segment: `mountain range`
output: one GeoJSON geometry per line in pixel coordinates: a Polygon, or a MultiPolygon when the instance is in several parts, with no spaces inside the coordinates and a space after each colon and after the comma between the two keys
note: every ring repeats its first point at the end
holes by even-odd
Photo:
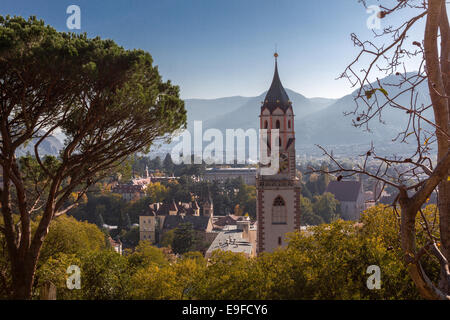
{"type": "MultiPolygon", "coordinates": [[[[60,151],[63,147],[63,143],[61,142],[62,138],[54,136],[50,136],[45,139],[42,142],[39,146],[38,150],[40,155],[51,155],[58,156],[60,151]]],[[[34,146],[38,139],[34,138],[28,143],[23,146],[16,151],[16,156],[24,156],[29,153],[29,154],[34,155],[34,146]]]]}
{"type": "MultiPolygon", "coordinates": [[[[356,116],[352,115],[345,116],[344,113],[354,111],[356,106],[354,99],[356,91],[339,99],[317,98],[308,98],[303,95],[292,90],[286,89],[293,106],[295,116],[296,148],[304,153],[314,153],[318,151],[317,144],[333,148],[337,155],[340,150],[344,154],[351,150],[355,150],[355,146],[361,146],[364,150],[372,141],[379,148],[387,153],[392,153],[409,150],[415,147],[413,143],[409,145],[401,145],[391,140],[407,126],[408,117],[404,111],[389,107],[382,112],[381,122],[377,116],[370,123],[370,132],[361,128],[353,127],[352,122],[356,116]]],[[[188,129],[193,136],[193,121],[202,121],[203,132],[210,128],[220,129],[225,137],[225,129],[236,129],[240,128],[246,130],[250,128],[259,129],[259,118],[261,103],[264,99],[266,91],[255,97],[234,96],[215,99],[186,99],[185,104],[187,112],[188,129]]],[[[48,138],[41,148],[42,154],[51,154],[56,155],[61,147],[63,137],[57,135],[48,138]]],[[[404,88],[387,85],[400,81],[393,75],[380,80],[381,83],[391,97],[399,95],[404,88]]],[[[431,102],[428,95],[427,82],[423,83],[417,87],[417,103],[427,105],[431,102]]],[[[396,99],[401,105],[409,106],[411,97],[407,94],[402,94],[396,99]]],[[[159,152],[165,152],[170,151],[174,143],[159,148],[159,152]]],[[[32,150],[33,144],[31,141],[28,146],[20,151],[20,155],[32,150]]],[[[385,100],[384,94],[377,91],[375,94],[380,101],[385,100]]],[[[426,115],[429,119],[434,120],[431,108],[426,115]]]]}
{"type": "MultiPolygon", "coordinates": [[[[366,148],[372,142],[386,153],[402,150],[406,152],[415,147],[414,143],[401,145],[397,142],[392,141],[407,125],[408,117],[404,111],[388,107],[382,113],[380,118],[376,117],[370,121],[368,130],[364,127],[358,128],[351,123],[357,115],[344,115],[355,110],[356,106],[354,99],[356,91],[339,99],[315,98],[308,98],[292,90],[286,89],[293,106],[295,117],[296,145],[297,149],[308,150],[317,149],[316,144],[328,147],[334,147],[335,151],[343,150],[348,151],[348,147],[357,145],[366,148]]],[[[224,134],[226,129],[236,129],[241,128],[245,130],[250,128],[259,129],[260,102],[264,100],[265,92],[256,97],[233,97],[210,100],[189,99],[185,100],[186,107],[188,114],[188,130],[192,133],[193,121],[198,120],[203,121],[203,131],[212,128],[220,129],[224,134]]],[[[399,96],[395,99],[400,105],[410,106],[410,97],[408,93],[400,93],[406,88],[388,85],[399,83],[399,77],[391,75],[379,81],[390,97],[399,96]]],[[[424,82],[417,87],[417,104],[429,105],[430,101],[428,94],[427,82],[424,82]]],[[[386,101],[384,94],[378,91],[374,94],[380,102],[386,101]]],[[[428,119],[433,120],[431,108],[426,115],[428,119]]],[[[379,86],[373,83],[374,88],[379,86]]]]}

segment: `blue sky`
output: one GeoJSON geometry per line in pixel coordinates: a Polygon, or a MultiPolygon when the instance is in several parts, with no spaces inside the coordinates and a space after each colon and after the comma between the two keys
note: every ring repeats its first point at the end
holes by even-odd
{"type": "MultiPolygon", "coordinates": [[[[34,15],[61,31],[69,31],[66,26],[66,8],[73,3],[81,7],[81,31],[93,36],[112,39],[126,48],[140,48],[150,52],[164,79],[170,79],[181,87],[182,98],[213,98],[238,95],[255,96],[268,89],[273,75],[273,54],[276,44],[279,52],[279,72],[284,86],[309,97],[323,97],[338,98],[353,91],[345,80],[334,80],[357,53],[350,40],[350,33],[354,32],[364,38],[371,38],[371,31],[365,26],[369,15],[357,0],[137,0],[70,0],[1,0],[0,14],[20,15],[25,17],[34,15]]],[[[367,4],[376,4],[377,0],[369,0],[367,4]]]]}

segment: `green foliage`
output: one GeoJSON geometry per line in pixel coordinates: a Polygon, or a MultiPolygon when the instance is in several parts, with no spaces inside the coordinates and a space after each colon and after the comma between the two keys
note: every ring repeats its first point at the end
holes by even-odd
{"type": "Polygon", "coordinates": [[[136,270],[140,268],[145,268],[151,265],[155,265],[159,267],[168,266],[169,262],[166,256],[161,249],[151,245],[150,241],[140,241],[138,246],[136,247],[134,252],[128,256],[128,260],[130,264],[130,267],[136,270]]]}
{"type": "Polygon", "coordinates": [[[126,230],[127,231],[129,231],[131,228],[131,222],[128,212],[124,211],[119,214],[118,229],[119,233],[121,233],[126,230]]]}
{"type": "MultiPolygon", "coordinates": [[[[391,207],[383,205],[379,205],[369,209],[362,215],[361,220],[364,226],[361,232],[361,237],[377,237],[381,239],[388,251],[392,252],[395,262],[399,263],[404,260],[404,255],[400,245],[400,231],[399,220],[391,207]]],[[[436,205],[429,205],[422,210],[428,226],[432,234],[436,239],[440,239],[439,224],[439,213],[436,205]]],[[[439,279],[439,265],[431,255],[427,254],[421,260],[422,265],[428,277],[436,284],[439,279]]],[[[420,248],[426,245],[429,241],[429,237],[423,226],[425,225],[422,215],[419,212],[416,217],[416,246],[420,248]]],[[[398,285],[399,296],[404,296],[409,289],[407,287],[398,285]]],[[[405,274],[405,278],[413,289],[412,291],[417,292],[409,276],[405,274]]]]}
{"type": "Polygon", "coordinates": [[[314,196],[313,209],[314,213],[322,218],[325,223],[329,223],[338,218],[339,216],[338,211],[339,213],[339,201],[335,199],[333,194],[327,192],[319,196],[314,196]]]}
{"type": "Polygon", "coordinates": [[[174,200],[177,201],[189,202],[193,200],[193,194],[203,200],[210,194],[212,198],[216,214],[224,214],[233,213],[236,205],[239,204],[243,214],[248,213],[250,217],[256,218],[256,187],[243,183],[242,179],[234,179],[226,181],[222,184],[213,183],[201,181],[197,182],[187,176],[183,176],[177,181],[173,181],[161,183],[160,182],[149,184],[146,190],[146,196],[136,201],[128,202],[122,199],[120,195],[106,192],[102,193],[89,193],[86,202],[81,204],[76,208],[68,212],[78,220],[85,220],[100,226],[100,214],[105,224],[112,225],[122,225],[122,228],[129,228],[126,215],[128,215],[131,224],[138,223],[140,215],[147,210],[149,204],[156,202],[162,202],[174,200]]]}
{"type": "Polygon", "coordinates": [[[129,158],[125,160],[115,168],[114,179],[117,181],[129,181],[132,177],[132,168],[133,160],[132,162],[133,157],[130,156],[129,158]]]}
{"type": "MultiPolygon", "coordinates": [[[[121,256],[111,250],[105,250],[104,235],[95,225],[77,221],[72,217],[60,216],[52,223],[42,251],[42,259],[37,271],[35,290],[46,281],[52,281],[57,287],[58,299],[272,299],[421,299],[403,264],[400,246],[398,221],[391,207],[378,206],[368,210],[362,215],[360,223],[335,220],[331,223],[312,227],[306,232],[290,234],[288,247],[271,253],[265,253],[256,258],[247,258],[240,254],[216,251],[208,263],[199,252],[190,252],[195,246],[195,233],[190,224],[180,225],[179,229],[164,234],[168,244],[176,243],[176,252],[183,255],[175,262],[171,262],[166,254],[146,241],[141,241],[134,251],[121,256]],[[82,271],[82,290],[70,290],[66,289],[67,267],[72,264],[79,265],[82,271]],[[366,285],[368,276],[366,272],[368,265],[378,265],[381,269],[381,290],[369,290],[366,285]]],[[[313,211],[335,212],[337,205],[329,195],[315,197],[315,202],[301,197],[302,217],[319,218],[313,211]]],[[[439,268],[430,256],[424,256],[422,263],[427,274],[431,275],[432,282],[438,280],[439,268]]],[[[436,206],[429,206],[423,210],[429,226],[438,226],[436,206]]],[[[417,245],[421,246],[427,242],[426,232],[420,228],[424,221],[418,213],[417,226],[417,245]]],[[[4,248],[0,253],[0,275],[8,281],[8,263],[2,263],[6,258],[4,248]]],[[[432,232],[435,236],[439,235],[438,227],[433,227],[432,232]]],[[[0,296],[7,297],[6,291],[0,292],[0,296]]],[[[0,244],[4,241],[0,233],[0,244]]]]}
{"type": "MultiPolygon", "coordinates": [[[[340,220],[310,228],[306,233],[291,234],[288,248],[263,254],[257,258],[247,258],[243,255],[219,251],[215,251],[208,264],[199,253],[186,253],[174,264],[168,263],[162,252],[146,243],[141,243],[135,253],[128,258],[135,271],[131,277],[131,298],[150,299],[386,299],[416,299],[420,298],[402,262],[398,227],[395,216],[391,208],[379,206],[370,209],[362,216],[361,223],[347,222],[340,220]],[[369,290],[365,284],[369,275],[366,272],[368,265],[378,265],[381,269],[381,290],[369,290]]],[[[433,281],[437,281],[439,270],[428,256],[423,262],[426,272],[434,276],[433,281]]],[[[430,205],[424,212],[430,224],[436,218],[436,208],[430,205]]],[[[426,234],[420,228],[421,218],[418,218],[418,246],[426,242],[426,234]]],[[[180,227],[189,229],[189,225],[180,227]]]]}
{"type": "Polygon", "coordinates": [[[318,225],[322,223],[329,223],[335,220],[339,217],[340,207],[339,201],[335,199],[333,194],[329,193],[324,193],[321,195],[317,195],[312,198],[312,200],[306,197],[300,196],[300,202],[302,217],[302,224],[307,225],[318,225]]]}
{"type": "Polygon", "coordinates": [[[95,225],[85,222],[78,221],[72,217],[62,215],[52,221],[49,231],[42,248],[38,265],[34,286],[36,294],[40,286],[46,281],[51,281],[57,288],[58,299],[79,299],[81,296],[77,290],[69,290],[66,285],[67,273],[67,268],[71,265],[81,266],[81,261],[82,257],[92,252],[98,252],[106,248],[105,234],[95,225]]]}
{"type": "Polygon", "coordinates": [[[249,185],[245,184],[241,179],[240,187],[239,185],[239,190],[236,196],[236,200],[243,213],[248,213],[250,217],[255,218],[256,218],[256,187],[251,185],[249,185]]]}
{"type": "Polygon", "coordinates": [[[132,277],[131,282],[133,290],[131,296],[134,299],[188,299],[193,298],[193,293],[197,284],[197,279],[201,278],[205,271],[205,263],[200,263],[195,259],[181,259],[176,263],[163,268],[153,264],[136,272],[132,277]]]}
{"type": "Polygon", "coordinates": [[[192,250],[196,244],[196,237],[195,232],[191,223],[180,223],[178,227],[175,229],[174,236],[172,243],[172,249],[174,253],[179,254],[183,254],[187,252],[192,250]]]}
{"type": "Polygon", "coordinates": [[[167,187],[158,182],[154,183],[152,183],[148,185],[145,191],[146,195],[150,198],[150,201],[154,203],[157,202],[162,202],[167,199],[168,191],[167,187]]]}
{"type": "Polygon", "coordinates": [[[310,199],[306,197],[300,196],[300,206],[302,218],[301,220],[303,225],[318,225],[324,222],[323,218],[315,213],[313,207],[313,205],[310,199]]]}
{"type": "Polygon", "coordinates": [[[303,183],[301,190],[301,196],[309,199],[312,199],[313,197],[312,193],[309,191],[308,187],[304,184],[303,183]]]}
{"type": "MultiPolygon", "coordinates": [[[[329,182],[329,175],[313,173],[304,177],[308,180],[307,181],[302,188],[306,188],[304,196],[307,196],[307,194],[311,194],[312,196],[316,195],[320,195],[324,193],[329,182]]],[[[326,166],[322,164],[321,168],[322,170],[326,168],[326,166]]]]}
{"type": "Polygon", "coordinates": [[[160,244],[162,247],[166,247],[168,248],[173,246],[173,242],[175,235],[175,229],[171,229],[173,230],[166,231],[162,236],[162,240],[161,238],[160,244]]]}
{"type": "Polygon", "coordinates": [[[386,96],[388,96],[388,93],[384,88],[380,87],[381,88],[377,88],[370,90],[365,91],[365,95],[367,99],[370,99],[376,92],[378,90],[384,94],[386,96]]]}
{"type": "Polygon", "coordinates": [[[85,253],[85,252],[101,250],[105,248],[105,235],[96,225],[85,222],[78,222],[75,218],[63,215],[52,221],[49,231],[42,248],[40,257],[40,261],[44,262],[49,258],[57,254],[62,253],[67,255],[74,254],[79,256],[85,253]]]}
{"type": "Polygon", "coordinates": [[[98,215],[101,214],[105,224],[112,225],[119,225],[119,217],[126,212],[129,205],[123,200],[120,195],[115,194],[101,195],[91,194],[91,192],[88,196],[88,201],[85,203],[80,205],[69,212],[71,216],[75,217],[77,220],[88,221],[92,223],[98,223],[98,215]]]}
{"type": "Polygon", "coordinates": [[[83,296],[82,291],[78,290],[71,290],[67,288],[67,280],[68,276],[67,271],[68,267],[72,265],[81,266],[82,264],[80,257],[75,254],[68,254],[61,252],[55,254],[44,262],[42,266],[37,271],[35,283],[36,285],[35,293],[45,282],[50,281],[56,286],[57,292],[57,299],[64,300],[81,299],[83,296]]]}
{"type": "Polygon", "coordinates": [[[161,171],[163,168],[163,164],[160,157],[158,155],[154,158],[144,156],[136,159],[133,163],[133,170],[142,176],[145,176],[146,172],[146,168],[150,171],[157,171],[155,170],[161,171]]]}
{"type": "Polygon", "coordinates": [[[206,266],[206,261],[202,253],[198,251],[191,251],[182,255],[182,259],[193,259],[199,263],[201,264],[205,264],[206,266]]]}
{"type": "Polygon", "coordinates": [[[128,230],[122,230],[119,235],[119,237],[122,243],[124,248],[133,248],[137,246],[139,242],[140,236],[139,227],[137,226],[133,226],[135,227],[132,227],[128,230]]]}
{"type": "MultiPolygon", "coordinates": [[[[170,81],[163,82],[150,54],[140,50],[126,50],[110,40],[103,40],[99,38],[89,39],[86,34],[62,33],[33,17],[27,20],[20,17],[6,17],[0,19],[0,54],[3,58],[0,67],[0,71],[8,81],[4,82],[5,91],[14,94],[22,94],[22,85],[26,85],[23,98],[25,103],[11,105],[13,115],[26,111],[35,111],[35,116],[46,122],[40,123],[41,128],[50,127],[58,123],[70,141],[79,134],[81,127],[86,129],[85,135],[79,138],[79,156],[86,156],[91,147],[98,146],[97,152],[107,150],[103,157],[108,155],[123,160],[131,153],[147,150],[155,138],[164,136],[186,125],[186,112],[183,101],[179,97],[179,88],[172,85],[170,81]],[[46,99],[43,108],[39,105],[42,99],[46,99]],[[29,104],[30,110],[24,110],[29,104]],[[90,129],[85,127],[94,124],[90,129]],[[62,119],[63,112],[67,112],[62,119]]],[[[24,122],[37,119],[19,119],[13,124],[21,126],[24,122]]],[[[100,155],[96,155],[94,161],[103,161],[100,155]]],[[[83,172],[89,168],[80,167],[83,172]]]]}
{"type": "Polygon", "coordinates": [[[120,208],[121,212],[121,213],[125,213],[129,216],[131,223],[138,223],[139,221],[139,216],[148,209],[148,205],[152,203],[153,203],[152,199],[148,197],[145,197],[138,200],[126,203],[120,208]]]}
{"type": "MultiPolygon", "coordinates": [[[[104,248],[102,232],[94,225],[76,221],[72,217],[60,216],[52,225],[45,243],[45,260],[40,265],[37,272],[35,290],[46,281],[52,281],[57,287],[58,299],[274,299],[421,299],[402,262],[402,252],[400,245],[398,220],[391,207],[377,206],[368,210],[363,214],[359,223],[337,220],[331,223],[310,227],[307,231],[288,234],[289,245],[272,253],[264,253],[256,258],[248,258],[243,255],[217,250],[207,262],[200,252],[188,251],[187,246],[183,248],[184,253],[175,262],[163,250],[153,246],[147,241],[141,241],[134,251],[126,250],[123,256],[104,248]],[[68,265],[78,265],[81,269],[81,290],[70,290],[66,289],[67,269],[68,265]],[[378,265],[381,269],[381,290],[369,290],[365,284],[369,276],[366,272],[369,265],[378,265]]],[[[422,261],[425,270],[433,282],[438,280],[439,268],[430,256],[425,255],[422,261]]],[[[427,233],[420,228],[424,220],[418,214],[417,229],[418,247],[427,242],[427,233]]],[[[436,226],[437,210],[435,206],[428,206],[424,211],[428,224],[436,226]]],[[[191,225],[180,225],[179,238],[179,242],[193,230],[191,225]]],[[[0,271],[4,270],[1,263],[5,250],[0,252],[0,271]]],[[[440,233],[436,227],[431,230],[436,237],[440,233]]],[[[192,232],[190,240],[196,239],[192,232]]]]}
{"type": "Polygon", "coordinates": [[[129,265],[126,257],[120,255],[112,250],[104,250],[96,252],[92,252],[82,257],[81,272],[82,297],[83,299],[96,300],[126,299],[129,295],[130,285],[129,283],[130,279],[129,265]]]}
{"type": "MultiPolygon", "coordinates": [[[[360,224],[338,220],[330,224],[325,224],[311,228],[307,233],[291,235],[291,239],[286,254],[296,256],[303,255],[303,263],[297,262],[301,267],[308,280],[304,289],[306,294],[303,298],[310,299],[420,299],[419,295],[412,282],[402,261],[402,255],[400,246],[398,222],[391,208],[378,206],[365,211],[360,224]],[[367,276],[366,271],[369,265],[378,265],[381,269],[381,290],[369,290],[366,285],[367,276]]],[[[427,273],[436,275],[439,270],[433,270],[436,266],[432,264],[429,257],[423,262],[427,273]]],[[[428,213],[429,222],[434,219],[434,214],[428,213]]],[[[423,232],[418,231],[419,239],[423,232]]],[[[428,211],[433,209],[428,207],[428,211]]]]}
{"type": "Polygon", "coordinates": [[[163,162],[163,164],[164,168],[167,173],[173,173],[174,168],[174,164],[171,157],[170,153],[167,153],[163,162]]]}
{"type": "MultiPolygon", "coordinates": [[[[14,177],[14,183],[5,182],[12,187],[3,189],[2,207],[11,208],[13,213],[20,212],[23,227],[20,231],[7,223],[8,249],[14,269],[24,277],[13,277],[16,298],[30,298],[29,284],[33,281],[37,260],[30,257],[39,257],[40,246],[46,235],[51,220],[59,210],[67,209],[67,204],[78,198],[71,195],[80,195],[97,180],[109,176],[133,154],[148,151],[155,140],[164,139],[169,142],[172,133],[186,127],[186,112],[183,101],[179,98],[179,88],[168,81],[164,81],[150,54],[142,50],[127,50],[110,40],[89,37],[85,34],[67,33],[60,32],[33,17],[27,19],[7,16],[0,18],[0,62],[3,139],[7,139],[2,151],[4,162],[12,165],[3,166],[5,178],[14,177]],[[49,157],[39,157],[37,150],[40,143],[60,129],[66,138],[58,159],[49,157]],[[28,156],[18,162],[14,155],[31,141],[37,143],[35,155],[39,164],[33,163],[28,156]],[[30,241],[30,221],[41,214],[42,218],[34,240],[30,241]],[[13,242],[20,237],[24,240],[19,251],[14,249],[13,242]],[[43,212],[34,212],[45,203],[43,212]]],[[[130,217],[124,213],[122,227],[130,229],[130,217]]],[[[100,224],[101,220],[97,212],[90,221],[100,224]]],[[[4,215],[10,220],[12,213],[4,210],[4,215]]]]}
{"type": "MultiPolygon", "coordinates": [[[[36,196],[38,192],[45,195],[48,191],[49,185],[48,186],[49,177],[48,175],[39,164],[35,157],[28,154],[25,156],[23,156],[18,159],[20,169],[24,183],[24,187],[34,196],[36,196]]],[[[52,156],[45,156],[42,160],[43,165],[45,166],[48,172],[55,172],[60,164],[60,161],[56,158],[52,156]]]]}
{"type": "Polygon", "coordinates": [[[255,290],[260,284],[261,279],[253,284],[254,279],[251,274],[255,271],[252,267],[255,261],[252,259],[248,259],[242,254],[238,254],[216,250],[211,257],[206,272],[201,278],[197,279],[194,293],[196,298],[201,299],[245,299],[250,298],[255,290]]]}

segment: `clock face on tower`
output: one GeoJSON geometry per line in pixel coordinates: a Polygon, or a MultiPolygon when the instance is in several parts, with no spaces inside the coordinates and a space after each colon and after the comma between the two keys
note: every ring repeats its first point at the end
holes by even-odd
{"type": "Polygon", "coordinates": [[[289,168],[289,158],[287,153],[280,153],[279,164],[279,168],[278,173],[287,173],[289,168]]]}

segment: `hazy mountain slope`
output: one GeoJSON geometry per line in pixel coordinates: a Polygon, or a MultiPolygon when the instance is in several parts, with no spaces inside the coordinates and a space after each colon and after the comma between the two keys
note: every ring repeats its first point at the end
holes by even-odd
{"type": "Polygon", "coordinates": [[[321,107],[325,108],[336,102],[338,99],[323,98],[317,97],[313,97],[308,99],[318,105],[323,106],[321,107]]]}
{"type": "MultiPolygon", "coordinates": [[[[245,129],[252,128],[259,129],[259,118],[261,103],[264,99],[266,92],[265,92],[257,97],[250,98],[246,103],[233,111],[223,115],[215,117],[205,123],[203,128],[216,128],[222,130],[230,128],[240,128],[245,129]]],[[[285,89],[292,103],[296,119],[299,119],[308,115],[324,109],[327,105],[322,101],[315,102],[298,93],[288,89],[285,89]]]]}
{"type": "MultiPolygon", "coordinates": [[[[355,128],[352,124],[352,120],[356,116],[344,116],[344,112],[353,111],[356,106],[353,96],[354,94],[345,96],[326,108],[313,114],[311,114],[297,121],[295,125],[297,145],[307,145],[311,144],[334,145],[343,144],[345,145],[367,143],[371,141],[387,143],[391,141],[398,133],[404,129],[408,119],[408,115],[403,111],[389,107],[384,111],[382,119],[385,123],[381,123],[377,118],[371,120],[370,125],[371,132],[366,132],[361,128],[355,128]]],[[[420,93],[418,97],[418,102],[426,105],[430,103],[427,93],[427,84],[423,82],[418,89],[420,93]]],[[[404,93],[395,100],[405,106],[410,106],[410,96],[404,93]]],[[[401,89],[396,87],[389,87],[384,85],[390,96],[392,97],[399,93],[401,89]]],[[[393,75],[380,81],[383,83],[391,83],[397,81],[393,75]]],[[[385,100],[383,93],[377,93],[379,100],[385,100]]],[[[426,116],[432,120],[433,116],[430,110],[426,116]]]]}
{"type": "Polygon", "coordinates": [[[232,97],[227,97],[215,99],[188,99],[184,100],[189,122],[193,122],[195,120],[202,120],[204,121],[227,113],[235,110],[246,103],[246,102],[252,98],[237,96],[232,97]]]}
{"type": "MultiPolygon", "coordinates": [[[[293,104],[295,116],[296,144],[301,153],[307,154],[317,151],[314,145],[319,144],[325,146],[337,146],[342,152],[347,153],[345,146],[367,145],[372,141],[389,151],[396,151],[400,146],[392,140],[399,132],[403,130],[408,120],[408,115],[403,111],[387,108],[383,114],[384,123],[380,123],[377,119],[373,119],[370,123],[371,132],[366,132],[361,128],[356,128],[351,124],[355,116],[344,116],[344,112],[354,111],[355,105],[353,98],[354,93],[336,100],[323,98],[308,98],[287,88],[288,95],[293,104]]],[[[225,137],[225,130],[240,128],[245,129],[252,128],[259,129],[259,118],[261,103],[267,93],[263,93],[256,97],[243,97],[239,96],[214,99],[186,99],[186,106],[188,117],[188,128],[193,138],[192,127],[194,120],[203,120],[203,133],[206,129],[213,128],[221,130],[225,137]]],[[[41,154],[48,154],[57,155],[62,146],[62,135],[48,137],[41,146],[40,150],[41,154]]],[[[430,103],[427,84],[423,83],[419,88],[418,103],[427,105],[430,103]]],[[[391,98],[404,89],[383,85],[391,98]]],[[[33,153],[33,140],[25,147],[18,151],[19,156],[28,152],[33,153]]],[[[408,94],[404,94],[397,101],[408,107],[411,99],[408,94]]],[[[381,80],[382,83],[394,83],[398,80],[394,75],[381,80]]],[[[170,150],[174,144],[163,145],[163,150],[170,150]]],[[[433,117],[431,109],[426,116],[432,121],[433,117]]],[[[378,91],[377,95],[379,99],[384,100],[384,95],[378,91]]]]}
{"type": "MultiPolygon", "coordinates": [[[[296,116],[295,126],[296,134],[296,146],[300,154],[316,154],[321,152],[315,145],[332,146],[334,150],[343,154],[353,153],[357,150],[365,150],[370,143],[374,142],[378,150],[388,153],[402,152],[415,147],[415,142],[411,140],[411,144],[400,144],[391,140],[404,130],[408,120],[408,115],[403,111],[390,107],[386,108],[382,115],[383,124],[376,117],[370,121],[370,132],[365,131],[364,128],[355,128],[352,124],[352,120],[357,116],[345,116],[344,112],[354,111],[356,105],[353,97],[355,93],[343,97],[339,99],[313,98],[308,98],[291,90],[286,90],[293,104],[294,112],[296,116]]],[[[233,129],[240,128],[244,129],[252,128],[259,129],[259,122],[260,106],[266,94],[265,92],[257,97],[248,98],[242,105],[236,105],[243,101],[240,97],[235,97],[236,106],[226,105],[231,111],[212,117],[203,122],[203,133],[206,129],[213,128],[220,129],[225,137],[225,129],[233,129]]],[[[399,88],[385,85],[388,83],[398,83],[399,79],[394,75],[380,80],[390,97],[393,97],[406,88],[399,88]]],[[[419,93],[418,98],[418,105],[422,104],[426,105],[430,103],[427,84],[423,83],[417,89],[419,93]]],[[[201,102],[214,112],[224,112],[213,99],[201,102]]],[[[401,96],[395,100],[405,106],[410,106],[410,97],[408,93],[401,96]]],[[[194,119],[188,117],[188,128],[193,138],[192,124],[194,119]]],[[[381,92],[376,92],[379,101],[386,99],[381,92]]],[[[427,119],[433,120],[432,110],[428,110],[427,119]]],[[[195,120],[207,118],[198,116],[195,120]]],[[[428,125],[423,127],[432,130],[428,125]]],[[[173,146],[168,145],[167,150],[173,146]]]]}
{"type": "MultiPolygon", "coordinates": [[[[40,156],[48,155],[59,156],[59,151],[63,148],[63,143],[57,138],[53,136],[49,136],[41,143],[38,149],[40,156]]],[[[23,156],[29,153],[34,156],[34,146],[38,139],[36,138],[31,141],[25,146],[17,150],[16,153],[17,156],[23,156]]]]}

